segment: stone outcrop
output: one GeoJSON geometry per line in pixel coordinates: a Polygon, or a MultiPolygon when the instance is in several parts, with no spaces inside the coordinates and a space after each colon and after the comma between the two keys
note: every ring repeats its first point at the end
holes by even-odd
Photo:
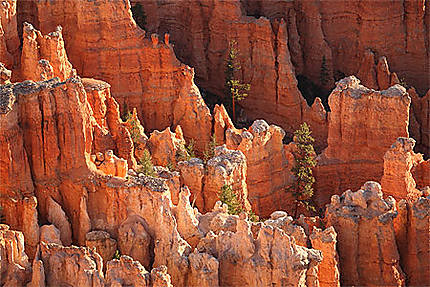
{"type": "Polygon", "coordinates": [[[400,260],[397,248],[393,220],[397,216],[395,200],[391,197],[384,200],[380,185],[375,182],[367,182],[361,189],[355,192],[347,191],[340,196],[333,194],[331,203],[327,206],[326,219],[328,226],[333,226],[337,234],[337,248],[339,255],[341,285],[380,286],[403,286],[405,282],[405,276],[399,264],[400,260]]]}
{"type": "Polygon", "coordinates": [[[60,234],[61,241],[67,246],[71,244],[72,238],[72,231],[71,226],[69,220],[67,216],[60,205],[51,198],[53,197],[49,197],[47,201],[47,212],[48,210],[47,220],[55,226],[59,230],[60,234]]]}
{"type": "Polygon", "coordinates": [[[86,234],[86,246],[90,248],[95,250],[101,257],[104,263],[112,259],[117,249],[117,243],[115,239],[111,238],[110,234],[104,231],[92,231],[86,234]]]}
{"type": "Polygon", "coordinates": [[[271,19],[283,18],[288,19],[289,45],[296,49],[290,49],[291,57],[298,74],[303,74],[317,83],[319,79],[322,56],[326,55],[327,67],[334,76],[340,72],[346,75],[356,74],[362,66],[362,62],[368,50],[379,56],[386,56],[393,70],[398,74],[399,78],[405,78],[407,82],[416,87],[422,92],[429,88],[428,65],[420,60],[429,56],[428,36],[428,1],[418,1],[394,2],[386,0],[377,2],[371,1],[360,1],[356,0],[339,3],[328,1],[315,0],[309,1],[276,1],[268,2],[259,0],[255,1],[245,0],[244,6],[248,15],[265,16],[271,19]],[[391,15],[386,17],[389,10],[391,15]]]}
{"type": "Polygon", "coordinates": [[[398,138],[388,151],[384,154],[384,174],[381,180],[382,189],[385,195],[390,195],[398,201],[405,199],[412,202],[416,200],[422,193],[416,188],[416,184],[411,172],[412,168],[423,161],[422,155],[413,153],[413,149],[415,144],[415,140],[411,138],[398,138]]]}
{"type": "Polygon", "coordinates": [[[248,195],[253,211],[262,216],[267,218],[274,210],[284,210],[291,211],[291,207],[294,203],[292,197],[285,190],[293,181],[290,171],[294,163],[294,158],[287,145],[282,144],[285,134],[284,130],[277,126],[268,124],[263,120],[256,120],[248,130],[237,131],[230,129],[226,131],[227,146],[241,150],[246,157],[248,169],[247,175],[248,195]]]}
{"type": "Polygon", "coordinates": [[[324,287],[340,287],[339,261],[338,254],[336,248],[337,240],[337,234],[332,226],[324,230],[318,228],[314,228],[310,237],[312,248],[322,251],[323,258],[322,262],[318,265],[318,274],[319,286],[324,287]]]}
{"type": "Polygon", "coordinates": [[[429,177],[430,171],[430,160],[426,160],[428,161],[423,161],[417,164],[412,170],[412,174],[415,181],[418,189],[422,189],[427,186],[430,186],[430,175],[429,177]]]}
{"type": "Polygon", "coordinates": [[[200,286],[204,287],[219,286],[219,276],[218,272],[219,268],[219,261],[214,257],[206,253],[199,253],[195,248],[195,251],[189,255],[190,267],[190,271],[188,281],[189,286],[200,286]]]}
{"type": "Polygon", "coordinates": [[[424,154],[428,158],[430,155],[430,105],[430,90],[428,90],[425,96],[421,97],[418,95],[414,88],[409,88],[408,92],[411,98],[410,124],[409,129],[412,137],[417,140],[417,145],[416,150],[424,154]]]}
{"type": "Polygon", "coordinates": [[[60,238],[60,231],[55,225],[51,224],[52,225],[44,225],[40,227],[40,241],[42,241],[48,243],[55,243],[61,245],[63,245],[60,238]]]}
{"type": "Polygon", "coordinates": [[[3,286],[23,286],[30,278],[30,264],[27,256],[24,250],[24,237],[21,232],[10,230],[8,225],[0,224],[0,265],[1,269],[0,278],[0,284],[3,286]]]}
{"type": "Polygon", "coordinates": [[[285,212],[281,211],[275,211],[270,215],[270,219],[266,220],[264,223],[271,226],[280,228],[287,234],[291,237],[295,239],[296,244],[304,247],[308,247],[308,238],[304,230],[301,226],[295,224],[293,218],[285,212]]]}
{"type": "Polygon", "coordinates": [[[15,64],[17,64],[19,57],[19,52],[20,40],[18,36],[17,25],[17,0],[6,0],[1,3],[0,8],[0,62],[4,63],[9,69],[13,68],[15,64]]]}
{"type": "Polygon", "coordinates": [[[178,231],[182,238],[183,238],[189,243],[192,248],[195,248],[203,235],[198,226],[199,222],[196,216],[196,210],[191,207],[190,200],[190,196],[191,194],[187,187],[184,187],[179,195],[179,201],[177,206],[175,210],[175,216],[176,218],[178,231]]]}
{"type": "Polygon", "coordinates": [[[49,286],[75,285],[82,286],[103,286],[103,275],[101,268],[103,264],[100,255],[90,249],[82,247],[66,247],[55,244],[48,244],[41,242],[38,256],[38,260],[42,261],[46,285],[49,286]]]}
{"type": "Polygon", "coordinates": [[[10,88],[12,84],[5,84],[0,87],[0,179],[0,205],[2,208],[2,213],[5,223],[9,224],[11,228],[23,232],[26,238],[25,242],[28,255],[32,257],[39,239],[38,227],[37,200],[34,196],[34,189],[30,167],[28,158],[28,154],[25,148],[23,130],[20,125],[20,118],[19,107],[16,96],[10,88]]]}
{"type": "Polygon", "coordinates": [[[171,45],[168,41],[158,41],[158,37],[147,38],[144,31],[140,29],[132,19],[129,1],[112,2],[104,0],[99,0],[95,2],[77,1],[71,6],[68,0],[53,2],[33,2],[29,4],[22,4],[25,13],[21,14],[20,22],[26,21],[37,24],[39,30],[43,33],[48,33],[54,30],[60,24],[63,28],[63,35],[68,58],[81,76],[96,78],[109,82],[112,86],[112,93],[120,105],[123,112],[137,108],[139,117],[147,131],[162,130],[170,126],[181,125],[186,140],[195,139],[198,150],[204,150],[205,143],[209,141],[211,126],[211,120],[210,113],[193,81],[194,70],[179,62],[176,58],[171,45]],[[195,122],[201,123],[196,127],[195,122]],[[97,29],[93,28],[96,22],[97,29]],[[80,17],[83,13],[86,17],[80,17]]]}
{"type": "Polygon", "coordinates": [[[207,170],[204,180],[204,185],[203,194],[205,210],[209,210],[213,208],[219,197],[219,194],[224,186],[230,186],[237,197],[242,207],[246,210],[250,210],[250,205],[248,199],[248,193],[246,180],[247,168],[246,158],[241,151],[226,149],[228,148],[224,145],[215,148],[215,156],[208,161],[206,166],[207,170]]]}
{"type": "Polygon", "coordinates": [[[396,73],[391,73],[385,56],[380,57],[377,63],[375,61],[375,57],[374,53],[370,50],[365,50],[364,56],[357,74],[357,76],[364,85],[369,88],[377,90],[385,90],[394,85],[400,83],[400,82],[396,73]]]}
{"type": "Polygon", "coordinates": [[[216,234],[210,231],[198,246],[199,251],[208,253],[218,259],[219,263],[219,282],[220,286],[252,286],[256,284],[263,285],[269,285],[273,284],[277,285],[288,284],[295,286],[305,286],[307,271],[320,262],[322,257],[319,251],[309,249],[296,245],[293,239],[287,235],[284,231],[278,228],[263,224],[254,238],[252,233],[250,223],[242,219],[237,222],[237,228],[236,232],[229,231],[216,234]],[[294,260],[292,256],[297,256],[294,260]],[[292,263],[297,259],[297,263],[292,263]],[[247,273],[247,277],[242,275],[247,273]]]}
{"type": "Polygon", "coordinates": [[[6,68],[4,64],[2,63],[0,63],[0,83],[1,85],[10,83],[11,75],[12,77],[12,72],[6,68]]]}
{"type": "Polygon", "coordinates": [[[362,86],[357,78],[350,76],[339,81],[329,97],[329,104],[331,108],[329,119],[328,146],[318,158],[317,166],[314,170],[314,175],[316,179],[315,192],[316,201],[322,207],[326,204],[333,193],[340,194],[348,188],[357,189],[368,180],[380,181],[383,174],[383,158],[385,153],[398,137],[408,137],[408,127],[409,109],[411,100],[403,86],[395,85],[384,91],[375,91],[362,86]]]}
{"type": "Polygon", "coordinates": [[[180,180],[182,185],[186,185],[189,189],[191,193],[191,197],[190,199],[199,210],[202,211],[204,210],[205,206],[204,200],[202,192],[203,192],[203,178],[205,174],[205,168],[202,160],[197,158],[193,158],[187,161],[182,161],[178,163],[178,168],[180,172],[180,180]]]}
{"type": "Polygon", "coordinates": [[[141,142],[134,138],[139,136],[135,135],[128,125],[120,119],[119,105],[112,96],[110,90],[111,86],[107,83],[99,80],[84,78],[82,81],[87,95],[87,99],[91,107],[95,121],[92,122],[94,131],[94,138],[93,142],[94,148],[94,153],[99,152],[105,153],[109,150],[114,150],[117,157],[113,155],[116,172],[110,174],[124,177],[127,170],[127,164],[129,168],[136,168],[137,165],[133,150],[135,141],[141,142]],[[128,162],[125,164],[122,159],[124,159],[128,162]]]}
{"type": "Polygon", "coordinates": [[[144,226],[145,222],[141,217],[133,216],[128,218],[124,223],[122,223],[118,230],[118,248],[121,253],[122,254],[130,256],[135,260],[139,261],[141,264],[147,268],[150,266],[152,256],[150,252],[151,238],[144,226]]]}
{"type": "Polygon", "coordinates": [[[105,286],[127,286],[146,287],[150,287],[150,273],[146,271],[144,267],[137,261],[133,260],[131,257],[122,255],[119,260],[115,259],[107,263],[105,281],[105,286]]]}
{"type": "MultiPolygon", "coordinates": [[[[298,45],[299,41],[294,19],[276,19],[270,20],[263,17],[256,18],[246,16],[241,6],[248,1],[192,1],[186,0],[161,2],[135,0],[131,3],[140,3],[147,16],[147,22],[146,29],[151,32],[164,33],[168,31],[171,35],[171,41],[175,44],[174,49],[180,60],[194,67],[196,72],[196,81],[199,85],[220,97],[224,97],[225,67],[225,62],[228,52],[229,42],[233,40],[237,42],[237,47],[239,51],[238,61],[242,67],[236,77],[252,86],[248,97],[238,104],[246,111],[247,117],[252,120],[263,118],[275,123],[290,132],[294,131],[302,121],[309,121],[314,130],[319,130],[321,122],[317,120],[318,116],[308,105],[298,90],[294,67],[290,56],[296,52],[295,47],[291,43],[298,45]],[[222,34],[216,31],[224,31],[222,34]]],[[[321,137],[323,146],[326,139],[321,137]]],[[[322,124],[326,126],[325,117],[322,124]]]]}
{"type": "Polygon", "coordinates": [[[178,156],[181,152],[186,154],[185,147],[185,139],[184,141],[182,130],[180,126],[177,126],[174,133],[168,128],[160,132],[156,130],[152,132],[147,143],[147,145],[151,153],[152,161],[154,165],[177,167],[176,166],[178,156]]]}
{"type": "Polygon", "coordinates": [[[24,23],[23,32],[23,42],[21,60],[21,67],[20,76],[21,80],[32,80],[37,81],[50,79],[54,77],[58,77],[63,81],[72,76],[72,65],[68,60],[64,45],[64,41],[62,35],[62,29],[59,25],[55,30],[44,37],[41,32],[37,30],[29,23],[24,23]],[[40,67],[45,64],[46,68],[40,67]]]}
{"type": "Polygon", "coordinates": [[[423,286],[429,283],[430,277],[430,264],[428,260],[430,253],[430,248],[428,243],[430,239],[429,229],[430,219],[430,197],[421,197],[412,203],[402,200],[398,203],[399,214],[394,223],[397,243],[399,250],[402,267],[407,276],[407,286],[423,286]]]}

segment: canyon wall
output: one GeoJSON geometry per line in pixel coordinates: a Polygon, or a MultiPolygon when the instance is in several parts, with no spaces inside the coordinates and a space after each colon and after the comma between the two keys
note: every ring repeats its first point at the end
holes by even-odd
{"type": "Polygon", "coordinates": [[[328,147],[317,157],[318,163],[314,170],[316,180],[315,189],[316,202],[323,207],[329,200],[332,194],[340,194],[348,188],[357,189],[368,180],[380,181],[383,174],[384,154],[398,137],[408,137],[408,129],[409,111],[411,100],[405,89],[398,84],[382,91],[376,91],[362,86],[357,78],[350,76],[339,81],[329,98],[329,103],[332,109],[329,116],[328,147]]]}

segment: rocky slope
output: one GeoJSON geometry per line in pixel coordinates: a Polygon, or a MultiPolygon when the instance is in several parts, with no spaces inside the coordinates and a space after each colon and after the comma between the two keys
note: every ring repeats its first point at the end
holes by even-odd
{"type": "MultiPolygon", "coordinates": [[[[148,35],[133,22],[129,0],[19,1],[5,0],[0,2],[0,221],[0,285],[7,286],[398,286],[426,286],[430,280],[428,269],[429,239],[430,161],[418,152],[428,148],[428,96],[418,96],[426,85],[422,77],[427,53],[428,1],[371,4],[345,1],[334,7],[331,1],[227,1],[132,1],[132,6],[141,3],[147,15],[147,31],[161,33],[148,35]],[[253,124],[237,129],[223,105],[217,105],[210,112],[194,82],[194,70],[200,86],[217,93],[222,93],[225,44],[231,39],[237,39],[241,52],[242,79],[252,82],[253,90],[243,104],[253,124]],[[293,154],[299,145],[286,139],[303,120],[309,122],[316,138],[317,164],[313,171],[316,178],[314,200],[320,214],[311,217],[312,211],[300,209],[302,215],[293,219],[294,197],[287,189],[295,179],[290,169],[296,164],[293,154]],[[331,78],[338,69],[359,75],[346,77],[337,82],[328,99],[330,111],[326,111],[318,97],[310,108],[297,87],[296,75],[301,74],[317,82],[323,55],[331,78]],[[404,33],[393,38],[393,46],[384,47],[374,33],[388,35],[387,21],[392,21],[394,27],[405,27],[404,33]],[[229,187],[241,210],[235,215],[219,200],[221,189],[229,187]],[[378,18],[385,9],[391,9],[403,22],[390,18],[378,18]],[[404,75],[417,87],[406,89],[398,84],[404,75]],[[355,23],[346,11],[355,11],[360,21],[355,23]],[[176,58],[175,51],[180,59],[195,66],[191,69],[176,58]],[[355,28],[362,32],[352,35],[348,30],[355,28]],[[261,217],[257,222],[250,210],[261,217]],[[416,60],[416,69],[409,68],[416,60]]],[[[335,82],[330,78],[322,87],[329,90],[335,82]]]]}

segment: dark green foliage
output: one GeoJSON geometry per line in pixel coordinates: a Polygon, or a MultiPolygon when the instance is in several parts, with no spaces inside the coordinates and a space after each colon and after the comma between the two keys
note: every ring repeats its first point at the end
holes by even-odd
{"type": "Polygon", "coordinates": [[[134,144],[138,143],[142,140],[141,137],[140,129],[137,121],[136,118],[134,118],[132,113],[129,111],[128,110],[125,116],[125,120],[129,125],[129,127],[127,128],[129,132],[131,137],[134,144]]]}
{"type": "Polygon", "coordinates": [[[231,186],[227,185],[225,185],[221,188],[221,192],[219,193],[219,197],[220,201],[228,206],[228,213],[233,215],[237,215],[241,213],[242,211],[243,210],[235,192],[233,191],[231,186]]]}
{"type": "Polygon", "coordinates": [[[146,19],[146,15],[142,6],[140,3],[137,3],[131,7],[132,14],[135,21],[138,26],[144,30],[146,30],[146,23],[147,25],[146,19]]]}
{"type": "Polygon", "coordinates": [[[216,139],[215,134],[213,134],[209,143],[206,147],[205,151],[203,153],[203,159],[204,163],[207,163],[211,158],[215,156],[215,148],[217,147],[217,143],[216,139]]]}
{"type": "Polygon", "coordinates": [[[185,145],[183,149],[181,149],[177,150],[175,157],[178,162],[181,161],[187,161],[191,159],[196,157],[194,149],[195,143],[194,139],[191,139],[187,145],[185,145]]]}
{"type": "Polygon", "coordinates": [[[156,175],[152,161],[152,158],[148,150],[145,149],[143,153],[142,157],[139,158],[138,161],[139,166],[137,170],[138,173],[142,173],[148,176],[156,177],[158,175],[156,175]]]}
{"type": "Polygon", "coordinates": [[[295,161],[295,164],[291,170],[295,177],[295,181],[293,185],[288,188],[288,191],[292,193],[296,201],[295,217],[296,217],[298,205],[302,204],[308,209],[315,210],[310,203],[313,195],[313,185],[315,181],[312,172],[312,168],[316,165],[315,152],[313,146],[314,139],[311,135],[311,131],[307,123],[303,123],[298,130],[294,131],[294,141],[297,146],[297,151],[293,153],[295,161]]]}
{"type": "MultiPolygon", "coordinates": [[[[245,210],[243,208],[237,197],[237,194],[235,193],[230,185],[224,185],[221,189],[220,193],[219,194],[219,200],[223,203],[227,205],[228,209],[228,213],[232,215],[238,215],[245,210]]],[[[258,216],[251,210],[248,213],[248,219],[255,222],[259,220],[258,216]]]]}
{"type": "Polygon", "coordinates": [[[239,52],[236,41],[232,40],[229,44],[229,48],[225,66],[225,82],[226,94],[228,98],[231,98],[232,104],[233,122],[236,122],[235,107],[235,103],[244,99],[248,96],[248,92],[251,86],[247,83],[244,83],[236,77],[236,72],[241,70],[241,66],[238,60],[239,52]]]}
{"type": "Polygon", "coordinates": [[[119,250],[117,249],[114,254],[113,259],[121,260],[120,259],[121,255],[119,250]]]}

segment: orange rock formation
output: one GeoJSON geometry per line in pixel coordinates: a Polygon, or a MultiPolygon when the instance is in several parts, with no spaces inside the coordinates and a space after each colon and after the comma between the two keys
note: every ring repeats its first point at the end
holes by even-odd
{"type": "Polygon", "coordinates": [[[341,270],[340,281],[342,285],[381,286],[404,286],[405,277],[399,264],[400,260],[395,238],[393,220],[396,216],[395,200],[390,196],[384,201],[380,185],[375,182],[367,182],[361,189],[355,192],[347,191],[340,196],[334,195],[331,202],[327,207],[326,216],[327,224],[334,227],[338,235],[337,239],[338,243],[337,248],[339,255],[341,270]],[[382,250],[376,253],[375,250],[382,250]]]}
{"type": "Polygon", "coordinates": [[[428,86],[428,40],[430,1],[325,1],[201,0],[131,1],[134,6],[139,2],[146,15],[148,35],[133,20],[129,1],[93,0],[26,1],[2,0],[0,6],[0,217],[7,225],[0,224],[0,286],[256,286],[337,286],[344,285],[377,286],[425,286],[430,279],[429,218],[430,162],[422,160],[429,154],[429,93],[421,98],[428,86]],[[294,129],[304,120],[312,127],[319,155],[316,169],[315,200],[321,209],[328,202],[325,216],[291,218],[288,214],[294,204],[292,194],[284,192],[294,179],[291,174],[296,143],[287,143],[294,129]],[[206,90],[203,94],[211,103],[211,92],[220,97],[224,92],[224,62],[229,40],[238,41],[240,69],[236,76],[252,85],[248,98],[240,103],[245,112],[240,130],[235,127],[223,105],[216,105],[211,113],[193,79],[206,90]],[[326,98],[309,98],[310,107],[297,89],[303,79],[327,91],[345,74],[358,74],[339,80],[328,100],[330,111],[325,109],[326,98]],[[228,206],[218,200],[222,186],[231,186],[245,211],[237,215],[228,214],[228,206]],[[152,153],[154,176],[147,176],[139,169],[145,149],[152,153]],[[251,208],[264,219],[252,223],[248,217],[251,208]],[[206,155],[203,160],[191,157],[189,145],[194,140],[196,156],[206,155]],[[416,88],[404,89],[405,80],[416,88]],[[213,147],[212,134],[218,144],[213,147]],[[244,123],[255,118],[252,125],[244,123]],[[369,180],[381,181],[382,186],[369,180]]]}
{"type": "Polygon", "coordinates": [[[328,202],[330,197],[333,193],[340,194],[348,188],[358,188],[368,180],[375,180],[380,181],[383,174],[383,158],[386,151],[398,137],[408,137],[408,127],[409,109],[411,100],[403,86],[395,85],[384,91],[375,91],[362,86],[357,78],[351,76],[338,82],[329,99],[331,110],[329,118],[328,146],[318,158],[318,163],[315,169],[316,187],[316,200],[322,206],[328,202]]]}

